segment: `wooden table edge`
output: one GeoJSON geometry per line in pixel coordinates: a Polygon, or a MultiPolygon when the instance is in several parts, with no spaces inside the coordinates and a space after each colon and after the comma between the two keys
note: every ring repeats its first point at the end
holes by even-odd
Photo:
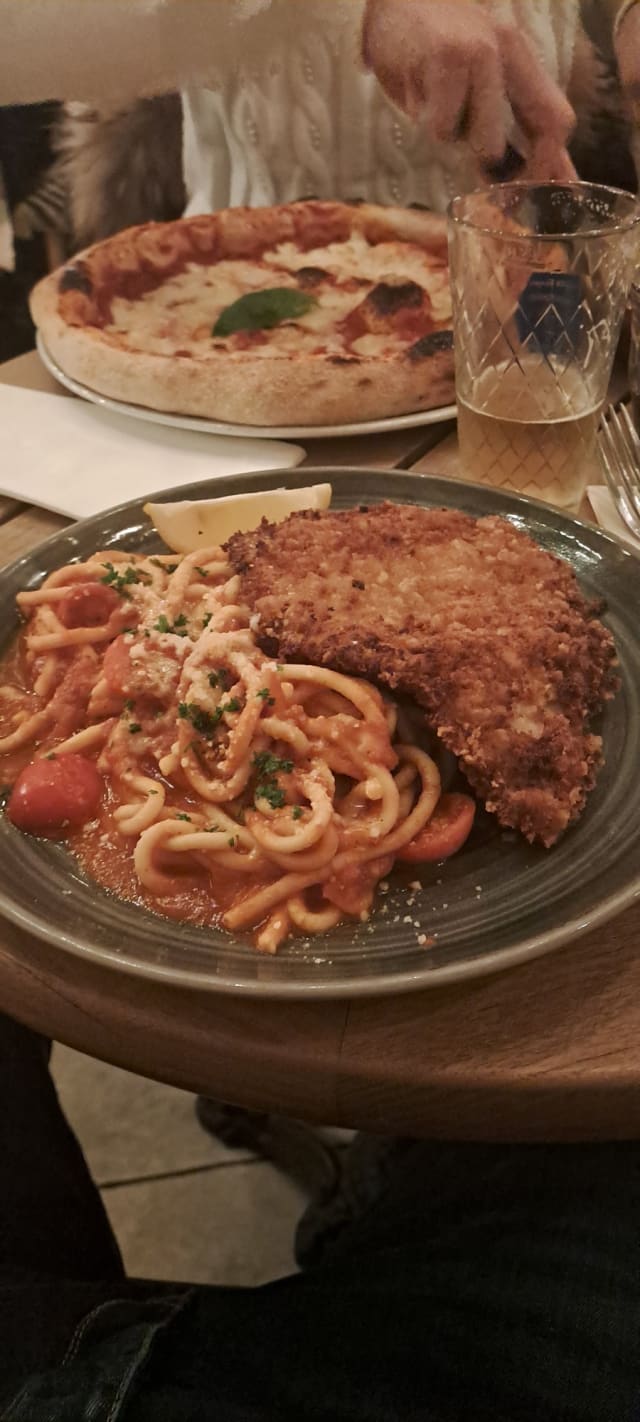
{"type": "MultiPolygon", "coordinates": [[[[637,1130],[640,1101],[640,1054],[637,1027],[640,999],[640,904],[601,931],[536,962],[463,986],[389,998],[307,1003],[241,1000],[137,981],[71,958],[0,921],[0,976],[4,1009],[36,1028],[89,1053],[145,1075],[248,1105],[369,1129],[472,1139],[574,1139],[623,1138],[637,1130]],[[188,1024],[177,1007],[189,999],[188,1024]]],[[[67,522],[40,509],[7,501],[0,503],[0,543],[15,557],[67,522]]],[[[0,382],[47,390],[67,398],[32,354],[0,368],[0,382]]],[[[437,450],[424,454],[447,429],[435,425],[407,444],[395,467],[436,470],[437,450]]],[[[350,462],[368,463],[362,441],[349,441],[350,462]]],[[[319,463],[329,447],[318,440],[308,462],[319,463]]],[[[343,449],[334,450],[334,462],[345,462],[343,449]]]]}

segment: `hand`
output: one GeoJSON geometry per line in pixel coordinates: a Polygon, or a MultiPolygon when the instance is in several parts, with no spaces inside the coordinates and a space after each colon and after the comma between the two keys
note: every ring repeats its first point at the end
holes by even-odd
{"type": "Polygon", "coordinates": [[[526,168],[523,177],[570,179],[576,176],[565,147],[575,119],[571,105],[545,71],[528,39],[514,25],[499,23],[468,0],[367,0],[363,26],[362,49],[365,64],[374,72],[386,93],[412,119],[423,118],[438,141],[466,140],[481,164],[499,162],[508,146],[510,110],[521,131],[526,168]]]}
{"type": "Polygon", "coordinates": [[[622,20],[616,36],[615,46],[621,86],[626,99],[630,103],[633,116],[636,123],[640,117],[639,107],[640,95],[640,3],[630,8],[622,20]]]}

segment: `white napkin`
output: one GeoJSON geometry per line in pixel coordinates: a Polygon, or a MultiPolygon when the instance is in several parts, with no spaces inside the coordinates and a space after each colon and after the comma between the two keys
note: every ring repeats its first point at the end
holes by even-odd
{"type": "Polygon", "coordinates": [[[624,521],[618,511],[607,486],[588,486],[587,492],[589,500],[599,526],[617,537],[635,552],[640,552],[640,538],[636,537],[624,521]]]}
{"type": "Polygon", "coordinates": [[[300,464],[305,452],[300,446],[273,440],[215,436],[147,422],[111,413],[82,400],[0,384],[0,493],[26,501],[72,518],[84,518],[124,501],[199,480],[257,470],[280,469],[300,464]]]}

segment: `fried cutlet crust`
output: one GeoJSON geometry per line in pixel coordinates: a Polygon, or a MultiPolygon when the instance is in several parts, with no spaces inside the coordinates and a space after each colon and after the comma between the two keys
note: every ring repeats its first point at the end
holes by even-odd
{"type": "Polygon", "coordinates": [[[441,742],[456,755],[468,780],[503,825],[517,828],[530,840],[550,846],[581,811],[601,757],[602,739],[590,731],[590,720],[617,690],[614,638],[597,617],[600,608],[586,600],[569,565],[543,550],[515,526],[496,515],[477,519],[455,510],[427,509],[388,502],[343,512],[300,512],[278,525],[263,524],[255,532],[234,535],[226,546],[233,567],[242,576],[242,595],[257,615],[256,637],[264,650],[285,660],[303,660],[371,680],[381,687],[413,698],[425,711],[441,742]]]}

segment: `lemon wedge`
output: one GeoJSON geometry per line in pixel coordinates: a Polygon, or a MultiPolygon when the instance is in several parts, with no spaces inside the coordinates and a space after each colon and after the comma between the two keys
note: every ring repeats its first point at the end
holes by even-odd
{"type": "Polygon", "coordinates": [[[332,486],[327,483],[296,489],[279,488],[204,500],[145,504],[144,510],[165,543],[173,552],[186,553],[221,544],[237,532],[247,532],[256,528],[264,518],[273,523],[283,522],[292,512],[310,509],[317,510],[326,509],[331,502],[332,486]]]}

